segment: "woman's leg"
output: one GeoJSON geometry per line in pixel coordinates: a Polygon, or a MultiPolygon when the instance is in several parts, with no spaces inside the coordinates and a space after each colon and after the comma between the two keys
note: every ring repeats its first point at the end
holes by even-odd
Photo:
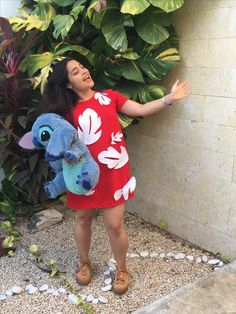
{"type": "Polygon", "coordinates": [[[89,253],[91,237],[91,227],[92,223],[96,210],[97,209],[82,209],[78,210],[76,215],[75,234],[75,240],[79,251],[80,259],[80,266],[76,272],[76,278],[78,283],[83,285],[87,285],[91,280],[92,274],[92,270],[91,265],[89,259],[89,253]]]}
{"type": "Polygon", "coordinates": [[[103,214],[104,224],[109,237],[113,253],[117,263],[117,268],[120,269],[126,270],[126,256],[128,248],[128,239],[126,231],[124,227],[124,222],[123,224],[125,205],[124,203],[112,208],[103,209],[103,214]]]}
{"type": "Polygon", "coordinates": [[[117,206],[109,209],[103,209],[104,224],[109,236],[110,242],[114,256],[116,260],[117,264],[116,276],[115,281],[113,285],[113,291],[118,294],[122,294],[122,293],[126,292],[129,286],[129,275],[127,271],[126,264],[126,258],[128,247],[128,239],[123,220],[124,218],[124,211],[125,207],[123,203],[117,206]]]}

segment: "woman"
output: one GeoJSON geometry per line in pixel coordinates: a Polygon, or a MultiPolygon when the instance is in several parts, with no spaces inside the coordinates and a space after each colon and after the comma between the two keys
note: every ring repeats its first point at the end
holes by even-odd
{"type": "Polygon", "coordinates": [[[98,92],[93,90],[94,82],[86,68],[74,59],[66,58],[57,63],[53,71],[50,75],[43,96],[44,111],[57,113],[64,116],[77,128],[80,139],[86,144],[92,155],[99,165],[100,171],[100,178],[98,184],[90,195],[76,195],[68,192],[67,199],[67,206],[76,210],[75,239],[78,247],[80,258],[80,265],[76,272],[76,279],[79,284],[86,285],[90,283],[92,276],[92,267],[89,257],[89,252],[91,236],[91,224],[97,208],[102,209],[105,228],[108,234],[111,246],[117,264],[116,275],[113,290],[116,294],[121,294],[127,291],[129,284],[129,276],[126,265],[126,257],[128,246],[128,241],[123,222],[125,206],[125,201],[134,196],[135,178],[130,176],[128,156],[124,139],[119,122],[117,113],[121,112],[130,116],[147,116],[163,109],[174,102],[187,96],[190,84],[186,81],[180,84],[178,80],[173,86],[170,93],[163,98],[149,102],[143,105],[129,99],[115,91],[109,90],[98,92]]]}

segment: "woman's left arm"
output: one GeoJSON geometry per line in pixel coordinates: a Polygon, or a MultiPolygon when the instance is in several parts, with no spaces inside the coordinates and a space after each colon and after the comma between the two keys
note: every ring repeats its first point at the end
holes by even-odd
{"type": "Polygon", "coordinates": [[[123,106],[122,105],[121,112],[123,113],[130,116],[142,116],[142,117],[150,115],[159,111],[178,100],[180,100],[188,96],[190,86],[188,81],[185,81],[181,83],[180,84],[178,79],[174,84],[171,89],[171,92],[160,99],[155,100],[144,104],[141,104],[137,102],[131,100],[127,100],[123,106]]]}

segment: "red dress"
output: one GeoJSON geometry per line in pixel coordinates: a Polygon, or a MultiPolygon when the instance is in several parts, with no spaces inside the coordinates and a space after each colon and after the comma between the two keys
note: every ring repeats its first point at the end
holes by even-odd
{"type": "Polygon", "coordinates": [[[123,94],[110,90],[96,92],[91,99],[77,103],[73,109],[72,113],[74,126],[78,129],[79,138],[86,144],[91,154],[100,167],[100,177],[97,185],[90,195],[77,195],[67,191],[67,206],[74,209],[91,208],[110,208],[122,203],[134,196],[134,191],[136,183],[135,178],[130,176],[129,159],[124,138],[118,118],[118,113],[127,99],[123,94]]]}

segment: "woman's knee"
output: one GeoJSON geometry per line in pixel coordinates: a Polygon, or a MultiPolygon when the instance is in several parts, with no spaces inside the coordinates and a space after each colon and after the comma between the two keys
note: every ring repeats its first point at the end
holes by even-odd
{"type": "Polygon", "coordinates": [[[111,222],[106,222],[105,226],[107,230],[108,233],[118,237],[122,232],[123,234],[124,228],[123,221],[109,221],[111,222]]]}
{"type": "Polygon", "coordinates": [[[86,227],[90,227],[92,223],[94,216],[95,212],[87,210],[88,211],[78,211],[76,217],[76,224],[80,226],[86,227]]]}

